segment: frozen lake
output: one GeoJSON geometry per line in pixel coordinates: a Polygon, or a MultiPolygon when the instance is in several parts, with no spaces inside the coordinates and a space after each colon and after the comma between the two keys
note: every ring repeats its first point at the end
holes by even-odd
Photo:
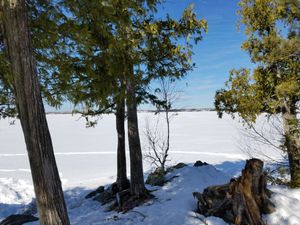
{"type": "MultiPolygon", "coordinates": [[[[64,186],[85,185],[92,185],[95,183],[106,183],[115,180],[116,170],[116,152],[117,140],[115,128],[115,119],[114,115],[104,115],[98,121],[98,125],[94,128],[85,128],[85,120],[78,115],[62,114],[49,114],[47,117],[51,133],[58,166],[64,186]]],[[[190,163],[200,160],[215,164],[219,164],[227,161],[232,162],[239,161],[248,157],[240,148],[241,125],[236,120],[232,120],[229,116],[219,119],[215,112],[181,112],[172,118],[171,127],[171,141],[170,154],[171,164],[179,162],[185,162],[190,163]]],[[[30,172],[22,131],[18,120],[11,126],[11,120],[0,120],[0,178],[6,178],[10,177],[31,181],[30,172]]],[[[139,115],[139,127],[143,151],[147,151],[144,133],[147,120],[152,121],[156,120],[153,113],[140,112],[139,115]]],[[[145,171],[149,168],[149,164],[144,162],[145,171]]]]}

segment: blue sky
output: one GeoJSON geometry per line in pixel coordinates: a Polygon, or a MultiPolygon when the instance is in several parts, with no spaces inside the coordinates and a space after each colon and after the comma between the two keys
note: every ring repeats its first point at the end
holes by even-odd
{"type": "Polygon", "coordinates": [[[184,91],[175,106],[182,108],[194,108],[213,107],[213,104],[215,91],[223,87],[228,75],[229,69],[244,67],[250,68],[254,65],[252,65],[246,52],[242,51],[240,47],[246,37],[243,31],[238,31],[237,27],[238,19],[237,13],[239,0],[166,0],[164,4],[159,8],[159,14],[169,13],[173,17],[179,17],[185,8],[190,4],[194,4],[195,10],[197,14],[198,18],[205,18],[208,22],[208,33],[204,35],[203,40],[199,42],[197,46],[194,46],[194,53],[193,60],[196,64],[196,68],[186,76],[186,78],[178,84],[179,88],[184,91]]]}
{"type": "MultiPolygon", "coordinates": [[[[246,52],[242,51],[240,47],[246,37],[242,30],[238,32],[237,25],[239,18],[237,14],[239,0],[166,0],[158,9],[158,17],[164,17],[167,13],[173,18],[179,18],[185,8],[192,4],[199,19],[206,19],[208,23],[208,33],[204,35],[204,39],[192,48],[194,51],[193,60],[196,64],[196,68],[185,77],[182,81],[178,82],[178,89],[183,91],[174,107],[178,108],[202,108],[213,107],[214,95],[217,90],[223,87],[228,75],[229,70],[233,68],[237,68],[245,67],[249,68],[253,67],[246,52]]],[[[64,111],[68,111],[72,110],[72,105],[67,103],[59,110],[64,111]]],[[[140,108],[148,109],[151,106],[145,105],[140,108]]],[[[46,107],[47,111],[54,111],[50,108],[46,107]]]]}

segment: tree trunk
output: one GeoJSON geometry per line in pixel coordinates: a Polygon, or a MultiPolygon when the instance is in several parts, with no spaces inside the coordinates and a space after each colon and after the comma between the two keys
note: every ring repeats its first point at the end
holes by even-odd
{"type": "Polygon", "coordinates": [[[266,225],[262,219],[262,214],[267,214],[271,213],[275,210],[275,206],[270,200],[271,192],[266,187],[266,180],[263,171],[263,162],[258,159],[247,160],[245,168],[242,172],[242,176],[237,179],[232,179],[229,184],[208,187],[201,193],[194,192],[193,194],[198,200],[198,211],[205,216],[216,216],[222,218],[228,223],[238,225],[266,225]]]}
{"type": "Polygon", "coordinates": [[[119,191],[121,191],[129,188],[129,182],[127,178],[126,160],[125,143],[125,129],[124,125],[125,119],[125,101],[123,98],[118,105],[117,103],[116,112],[116,127],[118,139],[117,156],[117,183],[119,191]]]}
{"type": "Polygon", "coordinates": [[[143,167],[141,147],[140,142],[138,126],[137,111],[137,106],[135,92],[135,86],[129,78],[126,85],[127,95],[127,110],[128,132],[128,136],[130,156],[130,160],[131,188],[131,193],[139,198],[144,196],[146,193],[144,182],[143,167]]]}
{"type": "Polygon", "coordinates": [[[167,128],[167,132],[166,147],[164,151],[164,154],[162,162],[162,168],[164,172],[165,170],[165,166],[167,161],[169,149],[170,147],[170,119],[169,110],[167,107],[165,110],[166,124],[167,128]]]}
{"type": "Polygon", "coordinates": [[[287,151],[289,162],[290,173],[291,179],[291,187],[295,188],[299,188],[300,186],[300,154],[299,125],[299,121],[297,118],[296,109],[295,105],[290,106],[289,108],[287,104],[285,108],[283,111],[283,123],[285,140],[285,144],[287,151]]]}
{"type": "Polygon", "coordinates": [[[35,63],[33,59],[29,33],[25,0],[1,0],[1,15],[2,23],[5,39],[5,46],[9,60],[13,76],[16,102],[28,153],[33,181],[39,213],[40,223],[43,225],[68,225],[69,222],[60,179],[55,160],[51,138],[48,127],[38,81],[35,63]]]}

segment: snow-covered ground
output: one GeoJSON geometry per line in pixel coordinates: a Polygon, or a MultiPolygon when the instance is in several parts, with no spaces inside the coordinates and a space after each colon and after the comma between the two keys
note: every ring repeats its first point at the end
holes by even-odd
{"type": "MultiPolygon", "coordinates": [[[[170,164],[181,162],[192,164],[197,160],[205,161],[215,166],[206,166],[197,168],[187,167],[174,171],[170,176],[179,175],[172,181],[153,193],[157,197],[152,201],[126,214],[104,212],[105,207],[91,200],[87,200],[83,197],[95,187],[112,183],[116,176],[116,144],[115,119],[113,115],[104,115],[95,128],[85,128],[85,120],[76,115],[48,115],[48,121],[53,141],[57,161],[65,192],[70,217],[72,224],[154,224],[204,224],[193,211],[196,206],[196,202],[193,198],[191,193],[195,191],[201,191],[206,187],[213,184],[221,184],[227,182],[230,177],[238,174],[248,156],[242,149],[244,137],[241,133],[241,125],[227,116],[223,119],[218,119],[215,112],[181,112],[173,118],[171,125],[171,137],[170,164]]],[[[12,120],[0,120],[0,221],[9,214],[22,211],[34,196],[25,146],[19,121],[11,125],[12,120]]],[[[300,225],[300,190],[291,191],[282,187],[270,187],[275,193],[273,198],[278,208],[276,212],[265,218],[269,225],[281,224],[290,225],[300,225]]],[[[139,117],[141,137],[143,148],[146,152],[146,144],[143,137],[146,121],[155,121],[154,115],[150,113],[140,113],[139,117]]],[[[206,224],[215,225],[225,224],[222,220],[215,218],[205,218],[206,224]]],[[[145,173],[149,172],[151,168],[149,164],[144,162],[145,173]]],[[[280,156],[263,146],[265,150],[270,152],[276,159],[280,156]]]]}

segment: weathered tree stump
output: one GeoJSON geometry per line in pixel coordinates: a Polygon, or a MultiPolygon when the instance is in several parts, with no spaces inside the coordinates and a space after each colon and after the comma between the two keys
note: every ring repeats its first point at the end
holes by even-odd
{"type": "Polygon", "coordinates": [[[236,179],[232,179],[229,183],[224,185],[207,187],[202,193],[194,192],[193,196],[198,199],[198,212],[206,216],[214,216],[222,218],[225,221],[232,224],[241,225],[265,225],[265,224],[261,217],[262,214],[268,214],[275,211],[275,205],[270,201],[271,191],[267,189],[265,176],[263,172],[263,162],[258,159],[251,159],[246,161],[246,166],[242,172],[242,176],[236,179]]]}

